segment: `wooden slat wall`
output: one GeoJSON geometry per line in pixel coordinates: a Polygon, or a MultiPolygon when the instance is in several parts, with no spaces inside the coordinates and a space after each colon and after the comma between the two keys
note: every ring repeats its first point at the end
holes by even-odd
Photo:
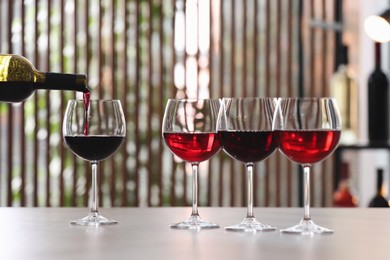
{"type": "MultiPolygon", "coordinates": [[[[168,98],[183,97],[218,98],[228,96],[297,96],[301,93],[299,89],[299,76],[303,77],[303,96],[325,96],[329,94],[328,85],[334,62],[334,31],[312,26],[312,20],[333,22],[335,1],[315,0],[247,0],[149,0],[145,1],[127,0],[53,0],[5,0],[0,2],[0,53],[13,53],[25,56],[40,70],[88,74],[93,98],[116,98],[121,100],[126,116],[128,129],[125,143],[115,156],[100,164],[99,184],[100,206],[148,206],[189,205],[191,198],[191,181],[189,167],[171,154],[161,139],[161,125],[165,104],[168,98]],[[299,26],[302,26],[304,61],[302,76],[299,70],[299,26]],[[300,3],[303,7],[303,18],[299,20],[300,3]],[[185,48],[195,46],[195,52],[185,48]]],[[[73,155],[64,145],[61,130],[62,119],[68,98],[81,98],[80,94],[55,91],[38,91],[23,104],[0,104],[0,206],[87,206],[90,183],[90,165],[73,155]]],[[[245,167],[222,153],[200,166],[200,204],[210,206],[246,206],[245,167]]],[[[255,166],[255,206],[299,206],[299,168],[276,152],[272,157],[255,166]]],[[[313,168],[313,206],[330,206],[332,188],[331,159],[313,168]]]]}

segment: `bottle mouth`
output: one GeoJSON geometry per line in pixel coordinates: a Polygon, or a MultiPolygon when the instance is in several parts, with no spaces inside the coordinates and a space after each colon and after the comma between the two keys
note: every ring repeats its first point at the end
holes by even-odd
{"type": "Polygon", "coordinates": [[[83,91],[83,93],[89,93],[90,91],[90,89],[86,84],[85,87],[83,91]]]}
{"type": "Polygon", "coordinates": [[[87,93],[91,91],[90,90],[88,86],[87,85],[87,75],[85,74],[77,74],[76,83],[79,86],[81,86],[80,92],[81,90],[83,93],[87,93]]]}

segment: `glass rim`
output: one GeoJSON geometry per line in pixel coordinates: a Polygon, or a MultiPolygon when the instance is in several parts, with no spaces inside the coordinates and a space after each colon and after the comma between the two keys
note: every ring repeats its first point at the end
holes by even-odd
{"type": "MultiPolygon", "coordinates": [[[[90,99],[87,101],[92,102],[121,102],[121,100],[119,99],[90,99]]],[[[69,99],[68,102],[85,102],[84,99],[69,99]]]]}
{"type": "Polygon", "coordinates": [[[169,98],[168,101],[183,102],[189,102],[206,101],[210,100],[213,101],[219,101],[223,99],[219,98],[180,98],[178,99],[174,98],[169,98]]]}
{"type": "Polygon", "coordinates": [[[223,97],[222,100],[270,100],[274,99],[276,100],[279,98],[277,97],[223,97]]]}
{"type": "Polygon", "coordinates": [[[280,97],[277,99],[282,100],[300,100],[304,101],[321,100],[337,100],[333,97],[280,97]]]}

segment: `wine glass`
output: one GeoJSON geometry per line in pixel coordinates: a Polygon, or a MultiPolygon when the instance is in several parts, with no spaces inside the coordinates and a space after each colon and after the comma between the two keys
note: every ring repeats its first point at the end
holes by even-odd
{"type": "Polygon", "coordinates": [[[277,141],[272,130],[273,115],[276,103],[276,99],[272,98],[223,98],[222,104],[218,118],[217,130],[220,137],[223,150],[234,159],[239,161],[245,164],[247,169],[247,214],[243,221],[235,225],[225,227],[225,230],[232,231],[244,231],[248,232],[263,231],[270,231],[275,230],[275,227],[257,221],[253,212],[253,168],[255,163],[263,160],[270,156],[277,148],[277,141]]]}
{"type": "Polygon", "coordinates": [[[71,224],[78,225],[97,225],[116,224],[117,221],[102,216],[98,211],[97,169],[99,161],[106,159],[115,153],[119,148],[125,138],[126,130],[126,123],[121,104],[119,100],[69,100],[66,109],[63,124],[63,134],[66,145],[73,153],[85,160],[90,161],[92,168],[92,177],[91,206],[89,215],[84,218],[72,221],[71,224]]]}
{"type": "Polygon", "coordinates": [[[341,129],[341,122],[339,110],[335,99],[331,98],[279,98],[278,104],[274,118],[274,129],[278,134],[279,144],[279,148],[282,153],[292,161],[303,165],[304,183],[304,215],[299,224],[281,231],[287,233],[309,234],[333,233],[331,229],[319,226],[312,221],[309,210],[310,208],[310,169],[312,164],[323,160],[331,154],[336,148],[340,139],[341,129]]]}
{"type": "Polygon", "coordinates": [[[198,210],[198,171],[199,163],[209,159],[219,152],[221,148],[219,139],[216,130],[216,124],[220,103],[220,99],[169,99],[165,109],[162,128],[162,134],[166,144],[174,155],[190,163],[192,167],[192,212],[190,218],[184,221],[173,225],[170,228],[181,229],[196,229],[194,230],[205,229],[218,228],[218,225],[202,219],[199,215],[198,210]]]}

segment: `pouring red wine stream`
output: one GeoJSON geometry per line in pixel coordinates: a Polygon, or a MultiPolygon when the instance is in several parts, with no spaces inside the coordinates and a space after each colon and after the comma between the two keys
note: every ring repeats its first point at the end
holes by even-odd
{"type": "Polygon", "coordinates": [[[87,136],[89,132],[88,114],[88,110],[90,102],[90,92],[84,92],[83,95],[83,101],[85,109],[84,120],[85,120],[84,125],[84,130],[83,132],[85,136],[87,136]]]}

